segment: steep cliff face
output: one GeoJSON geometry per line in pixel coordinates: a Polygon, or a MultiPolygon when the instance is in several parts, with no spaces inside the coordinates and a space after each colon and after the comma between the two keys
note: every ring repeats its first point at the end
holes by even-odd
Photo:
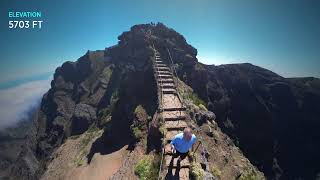
{"type": "Polygon", "coordinates": [[[318,166],[316,165],[320,157],[317,151],[320,146],[318,139],[320,135],[318,130],[320,127],[319,117],[320,113],[320,107],[318,103],[320,96],[320,90],[319,88],[320,80],[315,78],[303,78],[287,79],[265,69],[249,64],[235,64],[216,66],[207,66],[199,63],[193,66],[181,65],[178,73],[181,79],[191,86],[199,96],[207,103],[208,109],[216,113],[218,122],[223,131],[233,138],[239,145],[249,159],[256,165],[270,178],[280,178],[285,179],[300,178],[312,179],[316,177],[320,170],[318,166]]]}
{"type": "MultiPolygon", "coordinates": [[[[96,152],[103,154],[121,148],[125,145],[129,145],[128,149],[135,148],[131,146],[137,141],[137,136],[132,129],[140,126],[135,110],[139,105],[145,109],[142,131],[148,131],[147,127],[158,106],[157,90],[152,68],[153,46],[157,49],[165,62],[175,67],[179,79],[191,87],[194,94],[185,94],[186,98],[193,100],[194,104],[202,108],[189,115],[199,123],[192,125],[203,130],[198,133],[203,135],[206,142],[211,146],[216,147],[210,150],[212,163],[217,162],[218,166],[225,169],[224,179],[235,178],[239,175],[239,169],[253,168],[250,162],[242,155],[241,149],[249,159],[270,178],[313,178],[320,170],[316,164],[320,159],[316,151],[320,146],[318,139],[320,134],[317,130],[319,126],[319,105],[320,95],[319,80],[314,78],[300,79],[286,79],[265,69],[249,64],[225,65],[217,66],[200,64],[197,59],[197,50],[187,43],[185,38],[175,31],[160,24],[145,24],[133,26],[130,30],[121,34],[117,45],[98,51],[89,51],[75,62],[66,62],[61,67],[57,68],[50,89],[44,96],[28,142],[25,146],[27,150],[20,153],[17,164],[13,165],[10,169],[12,177],[25,177],[25,179],[35,179],[41,176],[57,152],[63,152],[61,145],[72,137],[82,136],[93,128],[99,128],[103,134],[93,142],[89,152],[85,155],[89,163],[96,152]],[[214,132],[210,130],[212,124],[207,124],[207,119],[216,119],[219,126],[214,125],[214,132]],[[102,144],[112,145],[113,150],[106,150],[102,144]],[[240,147],[241,151],[235,147],[233,142],[240,147]],[[206,107],[215,114],[205,111],[206,107]],[[227,135],[232,138],[232,142],[227,135]]],[[[155,143],[151,137],[147,142],[148,146],[155,143]]],[[[118,173],[116,177],[123,177],[123,173],[118,173]]],[[[130,159],[135,159],[131,153],[130,159]]],[[[131,161],[127,164],[135,164],[131,161]]]]}
{"type": "Polygon", "coordinates": [[[102,138],[113,137],[117,136],[116,143],[128,143],[133,142],[132,133],[130,129],[132,113],[137,104],[143,105],[149,114],[153,114],[157,106],[157,94],[150,59],[152,52],[144,39],[144,34],[135,32],[134,27],[131,32],[124,33],[120,36],[118,45],[99,51],[89,51],[75,62],[66,62],[60,67],[56,69],[53,80],[51,83],[51,88],[43,97],[37,119],[35,123],[35,135],[33,143],[26,144],[26,147],[32,147],[31,154],[21,153],[19,160],[26,162],[26,159],[31,157],[35,160],[28,164],[24,163],[19,163],[19,168],[15,165],[11,168],[12,174],[17,176],[22,175],[27,178],[32,179],[42,174],[45,169],[51,155],[68,137],[81,134],[88,130],[91,126],[102,128],[108,127],[102,138]],[[22,174],[21,170],[26,172],[22,174]],[[35,166],[32,170],[29,169],[35,166]]]}

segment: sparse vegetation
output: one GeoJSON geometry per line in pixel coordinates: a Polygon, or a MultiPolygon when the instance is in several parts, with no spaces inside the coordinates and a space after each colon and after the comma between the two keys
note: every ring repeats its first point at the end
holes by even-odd
{"type": "Polygon", "coordinates": [[[194,151],[189,151],[188,155],[189,157],[190,162],[196,162],[197,161],[197,157],[196,153],[192,152],[194,151]]]}
{"type": "Polygon", "coordinates": [[[160,133],[163,135],[165,135],[167,131],[167,130],[163,124],[161,124],[159,128],[160,133]]]}
{"type": "Polygon", "coordinates": [[[159,163],[159,159],[157,158],[153,155],[145,155],[136,165],[134,168],[134,172],[138,175],[140,180],[144,180],[148,179],[149,180],[153,180],[157,179],[158,173],[159,163]]]}
{"type": "Polygon", "coordinates": [[[110,123],[112,110],[113,107],[110,104],[108,107],[103,109],[99,111],[99,126],[101,127],[105,126],[109,121],[110,123]]]}
{"type": "Polygon", "coordinates": [[[201,166],[200,163],[192,162],[191,165],[190,171],[191,177],[195,180],[202,180],[204,176],[204,171],[201,166]]]}
{"type": "Polygon", "coordinates": [[[84,158],[80,158],[76,160],[75,163],[77,167],[81,166],[85,164],[85,159],[84,158]]]}
{"type": "Polygon", "coordinates": [[[91,126],[90,127],[87,131],[89,133],[94,133],[98,131],[100,129],[96,127],[98,126],[93,125],[91,126]]]}
{"type": "Polygon", "coordinates": [[[112,94],[110,98],[109,105],[106,107],[100,110],[98,114],[99,118],[99,126],[102,127],[106,125],[106,124],[110,122],[111,118],[111,115],[116,103],[118,100],[119,99],[118,94],[118,89],[114,89],[112,94]]]}
{"type": "Polygon", "coordinates": [[[181,89],[183,90],[179,90],[182,91],[182,95],[183,99],[188,99],[192,101],[193,103],[194,104],[198,106],[201,105],[205,107],[206,103],[201,99],[199,98],[197,94],[193,93],[192,90],[185,90],[181,89]]]}
{"type": "Polygon", "coordinates": [[[74,140],[80,137],[80,135],[72,135],[74,136],[70,136],[69,138],[74,140]]]}
{"type": "Polygon", "coordinates": [[[117,87],[116,89],[114,89],[110,98],[110,105],[113,106],[114,106],[114,104],[118,101],[119,97],[119,91],[117,87]]]}
{"type": "Polygon", "coordinates": [[[136,140],[140,140],[142,137],[142,131],[137,127],[133,127],[132,129],[133,135],[136,140]]]}
{"type": "Polygon", "coordinates": [[[147,136],[144,136],[147,128],[148,115],[146,111],[145,110],[142,105],[138,105],[134,110],[133,115],[134,113],[134,117],[133,122],[131,126],[131,130],[134,137],[137,141],[141,141],[141,139],[143,143],[145,140],[145,138],[142,138],[147,136]]]}
{"type": "Polygon", "coordinates": [[[140,105],[138,105],[135,109],[134,113],[136,114],[145,113],[145,109],[140,105]]]}
{"type": "Polygon", "coordinates": [[[201,104],[205,105],[206,104],[203,100],[199,98],[197,94],[193,93],[189,95],[189,97],[193,102],[195,104],[199,106],[201,104]]]}
{"type": "Polygon", "coordinates": [[[109,65],[108,67],[104,68],[102,74],[101,72],[101,76],[103,79],[107,79],[109,82],[109,79],[111,78],[112,72],[112,70],[109,65]]]}
{"type": "Polygon", "coordinates": [[[217,166],[212,166],[210,169],[212,174],[216,177],[219,178],[221,177],[221,172],[217,166]]]}
{"type": "Polygon", "coordinates": [[[201,109],[200,110],[204,111],[208,111],[206,107],[202,104],[200,104],[197,106],[201,109]]]}
{"type": "Polygon", "coordinates": [[[241,174],[241,177],[240,175],[239,180],[261,180],[263,179],[259,177],[256,172],[252,169],[251,169],[249,170],[248,170],[241,174]]]}
{"type": "Polygon", "coordinates": [[[81,138],[79,144],[80,147],[78,148],[80,149],[79,152],[78,156],[74,159],[74,163],[76,166],[80,166],[84,164],[85,164],[86,158],[87,153],[88,155],[88,147],[87,147],[90,142],[96,137],[100,136],[102,132],[103,131],[99,131],[99,129],[94,126],[91,126],[84,134],[80,136],[81,138]]]}

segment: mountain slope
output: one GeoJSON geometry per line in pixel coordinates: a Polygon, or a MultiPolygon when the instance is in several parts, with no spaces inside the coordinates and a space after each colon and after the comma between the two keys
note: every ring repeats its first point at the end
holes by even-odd
{"type": "Polygon", "coordinates": [[[220,127],[238,143],[240,147],[253,163],[259,167],[268,177],[273,178],[281,177],[283,179],[303,178],[310,179],[314,179],[320,171],[318,164],[320,156],[317,150],[320,146],[318,139],[320,135],[319,131],[320,125],[319,119],[320,111],[319,101],[320,99],[319,79],[313,78],[303,78],[287,79],[265,69],[249,64],[235,64],[216,66],[199,65],[191,67],[183,66],[180,70],[180,77],[184,79],[189,85],[195,89],[199,96],[205,100],[210,110],[216,113],[220,127]]]}

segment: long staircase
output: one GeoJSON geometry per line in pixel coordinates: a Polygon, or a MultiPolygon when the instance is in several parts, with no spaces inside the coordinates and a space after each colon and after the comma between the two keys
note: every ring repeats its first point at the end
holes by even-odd
{"type": "Polygon", "coordinates": [[[162,60],[159,52],[155,50],[155,59],[154,64],[155,76],[157,81],[157,85],[160,92],[159,91],[160,111],[161,115],[164,122],[165,132],[164,138],[165,143],[164,150],[164,162],[165,166],[164,170],[166,170],[165,179],[174,179],[189,180],[189,169],[190,163],[188,157],[187,157],[179,163],[178,158],[174,158],[172,155],[170,144],[175,135],[183,131],[184,128],[187,127],[186,118],[186,109],[183,105],[177,91],[175,80],[171,70],[162,60]]]}

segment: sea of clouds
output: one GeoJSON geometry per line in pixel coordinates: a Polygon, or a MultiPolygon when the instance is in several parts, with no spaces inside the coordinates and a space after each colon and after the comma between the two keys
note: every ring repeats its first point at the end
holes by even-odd
{"type": "Polygon", "coordinates": [[[27,118],[29,110],[39,105],[41,101],[43,95],[47,92],[50,87],[50,82],[52,77],[48,77],[48,80],[42,80],[27,82],[8,89],[0,89],[0,130],[5,129],[3,128],[11,127],[15,125],[20,121],[27,118]]]}

